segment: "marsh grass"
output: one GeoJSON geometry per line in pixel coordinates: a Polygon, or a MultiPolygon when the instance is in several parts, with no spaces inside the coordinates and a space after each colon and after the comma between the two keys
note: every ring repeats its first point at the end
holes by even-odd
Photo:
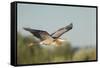
{"type": "Polygon", "coordinates": [[[33,36],[22,36],[19,32],[17,35],[17,42],[18,40],[17,44],[18,42],[17,47],[17,64],[33,64],[44,63],[59,62],[64,62],[79,61],[83,61],[92,60],[96,60],[96,49],[95,47],[85,48],[73,48],[69,42],[64,42],[66,43],[62,46],[54,47],[51,46],[47,47],[43,47],[37,44],[32,45],[34,46],[29,47],[28,44],[30,44],[32,41],[32,43],[36,43],[35,37],[34,39],[33,36]]]}

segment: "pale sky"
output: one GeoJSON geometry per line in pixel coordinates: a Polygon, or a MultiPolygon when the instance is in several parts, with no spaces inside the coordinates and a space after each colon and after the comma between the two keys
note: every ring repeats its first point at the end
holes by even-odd
{"type": "Polygon", "coordinates": [[[18,7],[17,13],[18,17],[17,24],[18,22],[17,28],[18,26],[18,32],[20,32],[24,35],[32,35],[32,34],[24,30],[23,31],[23,27],[27,27],[40,30],[44,30],[48,32],[48,33],[52,33],[58,29],[67,25],[71,23],[73,23],[73,29],[61,36],[61,38],[65,38],[66,40],[66,38],[75,46],[82,46],[91,45],[89,46],[93,45],[96,46],[96,8],[81,7],[69,6],[59,6],[45,5],[29,4],[21,4],[19,3],[17,7],[18,7]]]}

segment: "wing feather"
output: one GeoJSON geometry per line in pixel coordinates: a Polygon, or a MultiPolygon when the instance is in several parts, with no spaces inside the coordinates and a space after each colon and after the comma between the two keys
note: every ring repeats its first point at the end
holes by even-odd
{"type": "Polygon", "coordinates": [[[65,33],[71,29],[72,29],[73,26],[72,23],[68,25],[62,28],[61,28],[55,32],[50,35],[54,38],[57,38],[61,36],[61,35],[65,33]]]}
{"type": "Polygon", "coordinates": [[[36,37],[42,41],[48,39],[53,39],[49,34],[48,32],[42,30],[38,30],[29,28],[24,28],[24,30],[26,30],[30,32],[36,37]]]}

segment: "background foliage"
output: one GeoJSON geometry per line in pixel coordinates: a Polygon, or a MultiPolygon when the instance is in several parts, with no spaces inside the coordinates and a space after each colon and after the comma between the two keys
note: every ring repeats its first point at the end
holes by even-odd
{"type": "Polygon", "coordinates": [[[35,44],[31,46],[28,45],[31,43],[37,43],[34,37],[32,36],[23,36],[19,33],[18,32],[17,39],[18,43],[17,48],[17,63],[20,64],[30,64],[45,63],[60,62],[66,62],[79,61],[83,61],[96,60],[96,48],[94,47],[73,47],[70,42],[64,42],[63,46],[57,46],[59,47],[53,46],[46,46],[46,47],[38,45],[39,44],[35,44]]]}

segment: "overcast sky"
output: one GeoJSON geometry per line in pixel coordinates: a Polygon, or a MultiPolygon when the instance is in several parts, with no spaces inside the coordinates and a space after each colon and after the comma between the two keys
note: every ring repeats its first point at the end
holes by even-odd
{"type": "Polygon", "coordinates": [[[23,31],[23,27],[28,27],[30,28],[43,30],[48,31],[50,33],[52,33],[58,29],[67,25],[71,23],[73,23],[73,29],[61,36],[61,38],[67,39],[66,38],[75,46],[77,45],[80,46],[91,45],[95,45],[96,43],[96,8],[92,8],[80,7],[62,6],[58,6],[44,5],[28,4],[18,4],[18,8],[17,12],[18,16],[17,20],[18,22],[18,32],[20,32],[24,35],[30,35],[32,34],[28,32],[24,30],[23,31]]]}

